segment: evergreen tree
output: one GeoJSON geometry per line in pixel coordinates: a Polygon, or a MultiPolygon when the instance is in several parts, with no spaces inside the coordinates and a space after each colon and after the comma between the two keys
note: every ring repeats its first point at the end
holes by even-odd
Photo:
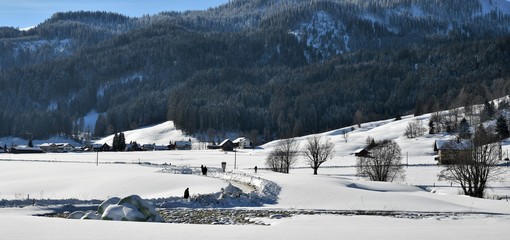
{"type": "Polygon", "coordinates": [[[118,150],[119,142],[119,137],[117,133],[116,132],[113,138],[112,147],[112,151],[116,151],[118,150]]]}
{"type": "Polygon", "coordinates": [[[489,103],[487,100],[484,104],[484,109],[482,112],[482,121],[486,121],[492,119],[494,116],[496,112],[496,110],[494,104],[495,103],[489,103]]]}
{"type": "Polygon", "coordinates": [[[429,121],[429,134],[434,134],[436,133],[434,121],[431,119],[429,121]]]}
{"type": "Polygon", "coordinates": [[[502,100],[498,105],[498,110],[510,109],[510,103],[506,100],[502,100]]]}
{"type": "Polygon", "coordinates": [[[508,124],[505,118],[501,115],[500,115],[497,120],[496,125],[496,132],[498,135],[500,139],[505,139],[510,137],[510,133],[508,124]]]}
{"type": "Polygon", "coordinates": [[[125,137],[123,132],[121,132],[119,133],[118,144],[118,151],[124,151],[126,147],[125,137]]]}
{"type": "Polygon", "coordinates": [[[446,132],[450,134],[452,134],[454,131],[452,127],[450,126],[452,125],[447,125],[446,128],[446,132]]]}
{"type": "Polygon", "coordinates": [[[471,134],[470,126],[466,119],[467,118],[463,118],[460,123],[458,132],[459,138],[463,139],[467,139],[471,138],[472,132],[471,134]]]}
{"type": "Polygon", "coordinates": [[[99,115],[96,121],[94,131],[94,135],[97,136],[102,136],[105,134],[106,128],[106,118],[105,114],[99,114],[99,115]]]}
{"type": "Polygon", "coordinates": [[[132,144],[131,150],[134,151],[139,151],[140,149],[140,148],[137,142],[135,141],[134,141],[130,144],[132,144]]]}

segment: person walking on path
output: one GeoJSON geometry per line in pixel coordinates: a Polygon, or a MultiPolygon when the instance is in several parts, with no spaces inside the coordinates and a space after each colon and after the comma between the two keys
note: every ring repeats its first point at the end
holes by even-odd
{"type": "Polygon", "coordinates": [[[186,188],[184,192],[184,199],[188,199],[189,197],[189,188],[186,188]]]}

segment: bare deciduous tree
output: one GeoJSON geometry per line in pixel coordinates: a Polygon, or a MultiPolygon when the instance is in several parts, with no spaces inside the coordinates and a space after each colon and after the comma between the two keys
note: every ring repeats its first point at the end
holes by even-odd
{"type": "Polygon", "coordinates": [[[361,110],[358,109],[355,113],[353,119],[354,124],[358,125],[358,127],[361,127],[361,124],[363,120],[363,115],[361,111],[361,110]]]}
{"type": "Polygon", "coordinates": [[[319,136],[314,136],[307,139],[307,142],[303,150],[306,159],[310,166],[314,171],[314,175],[317,175],[317,171],[321,164],[325,162],[331,157],[333,153],[333,149],[334,145],[330,141],[329,139],[325,139],[319,136]]]}
{"type": "Polygon", "coordinates": [[[424,134],[425,130],[421,121],[419,120],[414,120],[416,121],[409,122],[404,133],[404,135],[408,137],[409,138],[415,138],[424,134]]]}
{"type": "Polygon", "coordinates": [[[287,139],[279,140],[274,150],[270,153],[266,159],[266,166],[272,170],[276,172],[289,173],[290,168],[294,165],[297,159],[298,149],[299,151],[298,145],[295,139],[291,138],[287,139]]]}
{"type": "Polygon", "coordinates": [[[370,150],[370,154],[367,156],[358,158],[357,163],[357,171],[359,176],[365,177],[373,181],[387,181],[391,182],[395,180],[404,178],[404,170],[401,161],[402,157],[400,148],[397,143],[392,140],[382,140],[384,141],[377,142],[374,147],[370,150]]]}
{"type": "Polygon", "coordinates": [[[346,130],[344,130],[342,134],[345,142],[346,144],[348,142],[349,134],[350,133],[346,130]]]}
{"type": "Polygon", "coordinates": [[[479,127],[474,136],[471,138],[469,143],[462,149],[452,149],[451,154],[453,160],[451,164],[445,166],[439,175],[439,179],[452,181],[460,184],[464,194],[474,197],[483,198],[484,196],[486,187],[489,181],[497,179],[504,169],[497,165],[501,159],[501,146],[499,142],[494,141],[494,137],[489,134],[484,130],[479,127]]]}

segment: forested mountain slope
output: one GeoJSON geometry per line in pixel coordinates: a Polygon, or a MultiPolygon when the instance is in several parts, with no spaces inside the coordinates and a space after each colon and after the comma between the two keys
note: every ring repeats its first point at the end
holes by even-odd
{"type": "Polygon", "coordinates": [[[299,135],[336,128],[353,123],[355,114],[362,121],[376,120],[414,111],[418,114],[433,110],[482,101],[510,93],[510,4],[503,0],[381,0],[238,0],[207,11],[167,12],[140,18],[130,18],[113,13],[95,12],[59,13],[29,31],[0,27],[0,103],[0,136],[10,135],[42,137],[57,133],[72,134],[81,131],[81,118],[93,108],[102,113],[98,119],[95,134],[99,136],[173,119],[176,125],[189,133],[216,134],[227,131],[237,131],[271,138],[299,135]]]}

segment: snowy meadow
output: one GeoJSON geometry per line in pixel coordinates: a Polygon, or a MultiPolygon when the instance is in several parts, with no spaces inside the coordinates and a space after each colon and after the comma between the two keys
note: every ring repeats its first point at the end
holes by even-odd
{"type": "MultiPolygon", "coordinates": [[[[17,154],[0,154],[0,239],[236,239],[489,239],[507,239],[510,234],[510,201],[510,175],[508,170],[498,181],[492,181],[484,199],[463,196],[455,183],[437,180],[441,168],[434,159],[433,145],[435,140],[449,138],[443,134],[428,134],[412,139],[402,136],[407,124],[418,119],[427,121],[430,115],[424,115],[416,118],[408,116],[399,121],[389,120],[363,124],[359,127],[342,129],[319,134],[330,139],[335,144],[333,157],[323,164],[316,176],[301,155],[289,174],[277,173],[264,169],[265,159],[275,146],[274,142],[252,149],[239,149],[236,153],[211,150],[132,152],[17,154]],[[42,215],[80,209],[95,209],[102,201],[112,197],[124,197],[137,194],[163,212],[176,218],[165,223],[152,223],[88,220],[73,220],[42,215]],[[364,147],[367,136],[377,139],[394,139],[402,148],[405,179],[395,183],[371,182],[356,176],[354,150],[364,147]],[[204,224],[181,221],[177,218],[195,219],[212,218],[204,224]],[[181,199],[185,188],[190,189],[191,201],[181,199]],[[200,175],[201,164],[210,168],[207,176],[200,175]],[[227,163],[225,174],[221,169],[222,161],[227,163]],[[254,166],[258,166],[258,173],[254,172],[254,166]],[[234,222],[234,215],[241,216],[234,222]],[[349,131],[346,138],[343,131],[349,131]]],[[[188,138],[173,128],[171,122],[126,133],[126,142],[143,136],[144,141],[159,143],[178,138],[188,138]]],[[[505,155],[510,146],[508,141],[502,145],[505,155]]],[[[296,139],[302,146],[308,136],[296,139]]]]}

